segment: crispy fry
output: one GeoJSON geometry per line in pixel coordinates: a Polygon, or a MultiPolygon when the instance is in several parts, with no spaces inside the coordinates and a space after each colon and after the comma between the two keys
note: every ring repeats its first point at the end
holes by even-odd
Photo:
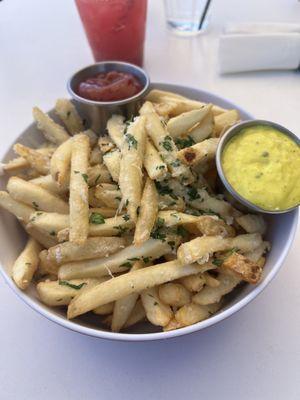
{"type": "Polygon", "coordinates": [[[55,109],[56,113],[60,118],[62,120],[64,124],[67,128],[69,132],[73,135],[80,132],[84,131],[84,124],[75,107],[71,101],[67,99],[58,99],[56,102],[55,109]]]}
{"type": "Polygon", "coordinates": [[[15,262],[12,269],[12,277],[14,281],[19,288],[23,290],[27,289],[32,279],[34,273],[38,267],[39,259],[38,255],[41,249],[40,244],[35,240],[30,237],[25,247],[15,262]]]}
{"type": "Polygon", "coordinates": [[[128,319],[124,325],[124,329],[132,326],[139,322],[144,320],[146,316],[146,314],[142,303],[141,300],[138,300],[133,310],[128,319]]]}
{"type": "Polygon", "coordinates": [[[40,129],[44,135],[46,139],[58,145],[69,139],[70,137],[65,129],[60,125],[56,123],[46,114],[41,111],[38,107],[33,107],[33,116],[37,124],[38,129],[40,129]]]}
{"type": "Polygon", "coordinates": [[[121,149],[124,139],[124,133],[126,126],[124,122],[124,117],[120,115],[112,115],[112,116],[107,122],[107,130],[110,137],[119,149],[121,149]]]}
{"type": "MultiPolygon", "coordinates": [[[[132,294],[118,300],[114,303],[113,314],[111,326],[111,330],[115,332],[119,332],[123,327],[131,314],[136,304],[139,295],[137,292],[132,294]]],[[[136,261],[131,269],[131,271],[137,270],[143,267],[145,264],[140,261],[136,261]]]]}
{"type": "Polygon", "coordinates": [[[197,261],[206,260],[209,254],[219,251],[224,251],[229,250],[233,248],[237,248],[242,252],[248,252],[254,249],[260,245],[262,241],[260,234],[246,234],[231,238],[223,238],[220,236],[207,236],[199,237],[183,244],[179,248],[177,252],[178,258],[183,265],[197,261]]]}
{"type": "Polygon", "coordinates": [[[30,183],[39,186],[48,191],[56,195],[62,195],[66,194],[66,189],[59,186],[53,179],[51,175],[48,175],[44,176],[40,176],[36,178],[30,180],[30,183]]]}
{"type": "Polygon", "coordinates": [[[237,218],[236,219],[237,223],[248,233],[257,233],[264,234],[266,230],[266,224],[262,216],[260,215],[246,214],[248,215],[243,215],[237,218]]]}
{"type": "Polygon", "coordinates": [[[204,286],[206,282],[206,281],[203,275],[205,274],[197,274],[195,275],[191,275],[180,279],[180,281],[185,288],[191,292],[199,292],[204,286]]]}
{"type": "Polygon", "coordinates": [[[140,245],[149,239],[156,220],[158,209],[158,197],[154,182],[149,178],[147,178],[144,189],[141,201],[140,212],[136,223],[136,227],[134,237],[134,242],[136,245],[140,245]]]}
{"type": "Polygon", "coordinates": [[[92,148],[89,160],[90,165],[93,166],[100,164],[103,162],[103,156],[100,149],[98,145],[97,145],[92,148]]]}
{"type": "Polygon", "coordinates": [[[241,279],[252,284],[256,284],[261,278],[262,274],[262,268],[258,264],[251,261],[242,255],[237,253],[234,253],[225,259],[223,263],[222,262],[222,267],[231,271],[238,275],[241,279]]]}
{"type": "Polygon", "coordinates": [[[146,145],[144,161],[144,166],[149,176],[152,180],[158,180],[158,181],[162,180],[166,178],[168,173],[167,165],[165,163],[162,159],[159,153],[149,139],[146,140],[146,145]]]}
{"type": "Polygon", "coordinates": [[[128,213],[132,221],[136,223],[137,217],[137,210],[140,204],[142,193],[142,169],[145,150],[145,142],[146,138],[145,131],[145,117],[137,117],[135,121],[129,124],[127,130],[122,148],[122,155],[120,167],[119,183],[122,194],[122,200],[127,206],[128,213]]]}
{"type": "Polygon", "coordinates": [[[69,262],[106,257],[124,248],[126,243],[124,238],[114,237],[96,237],[92,238],[88,238],[84,244],[79,245],[69,242],[62,243],[41,252],[39,256],[44,269],[51,273],[57,273],[59,266],[69,262]]]}
{"type": "Polygon", "coordinates": [[[196,323],[208,318],[210,314],[207,308],[203,306],[194,303],[190,303],[185,305],[178,310],[175,314],[175,318],[179,325],[177,328],[180,327],[188,326],[196,323]]]}
{"type": "Polygon", "coordinates": [[[229,110],[219,115],[215,116],[214,120],[215,122],[214,135],[217,137],[223,136],[221,135],[224,134],[227,129],[236,123],[240,120],[240,117],[238,111],[233,109],[234,110],[229,110]]]}
{"type": "Polygon", "coordinates": [[[139,260],[149,261],[150,260],[154,260],[171,251],[170,246],[165,242],[153,239],[151,239],[139,246],[131,245],[116,253],[111,256],[83,262],[79,262],[67,263],[61,266],[59,272],[59,277],[62,279],[68,279],[90,277],[100,277],[114,273],[122,272],[127,270],[132,267],[132,262],[139,260]]]}
{"type": "Polygon", "coordinates": [[[141,294],[141,298],[146,314],[147,319],[154,325],[162,326],[166,326],[169,322],[173,316],[173,313],[170,306],[163,303],[158,295],[158,289],[153,287],[143,291],[141,294]]]}
{"type": "Polygon", "coordinates": [[[191,129],[188,133],[191,138],[196,142],[194,143],[198,143],[206,139],[210,136],[211,136],[214,130],[214,121],[213,114],[210,110],[206,115],[201,121],[201,122],[191,129]]]}
{"type": "Polygon", "coordinates": [[[184,164],[189,165],[194,165],[204,161],[209,161],[214,159],[216,152],[219,140],[218,138],[211,138],[205,140],[190,147],[188,147],[178,152],[177,156],[184,164]]]}
{"type": "Polygon", "coordinates": [[[70,178],[71,159],[73,138],[71,138],[59,145],[52,157],[50,163],[50,169],[51,175],[53,179],[62,189],[67,190],[69,186],[70,178]]]}
{"type": "Polygon", "coordinates": [[[23,180],[17,177],[11,177],[8,182],[7,189],[10,195],[16,200],[24,203],[28,205],[32,206],[37,210],[43,211],[63,213],[67,214],[69,210],[68,204],[59,197],[41,187],[34,184],[28,181],[23,180]]]}
{"type": "Polygon", "coordinates": [[[101,165],[96,165],[89,167],[87,172],[88,178],[88,183],[89,187],[92,187],[97,185],[101,183],[108,183],[112,182],[110,174],[108,170],[104,164],[99,164],[101,165]]]}
{"type": "Polygon", "coordinates": [[[122,275],[115,278],[109,281],[105,282],[90,290],[86,291],[71,301],[68,310],[68,317],[70,319],[87,312],[99,306],[119,299],[130,294],[143,291],[145,289],[159,285],[169,281],[200,272],[205,269],[205,266],[195,265],[197,264],[181,266],[178,261],[173,261],[163,264],[159,264],[122,275]]]}
{"type": "Polygon", "coordinates": [[[174,283],[170,282],[162,285],[158,288],[159,297],[162,301],[164,303],[171,306],[176,307],[181,307],[186,304],[190,303],[191,299],[191,294],[184,286],[179,283],[174,283]]]}
{"type": "Polygon", "coordinates": [[[173,138],[178,137],[185,134],[197,124],[201,122],[205,117],[207,113],[211,111],[212,105],[208,104],[201,108],[185,112],[177,116],[170,119],[167,124],[167,129],[170,134],[173,138]]]}
{"type": "Polygon", "coordinates": [[[84,134],[79,134],[74,137],[72,144],[71,170],[70,185],[70,197],[69,201],[70,207],[70,234],[69,232],[70,241],[79,244],[83,244],[87,239],[89,228],[89,211],[87,175],[90,147],[88,138],[84,134]]]}
{"type": "Polygon", "coordinates": [[[32,149],[19,143],[18,143],[14,145],[14,150],[15,152],[26,160],[30,166],[43,175],[47,175],[49,172],[50,164],[50,160],[49,155],[45,154],[43,154],[40,152],[34,149],[32,149]]]}
{"type": "Polygon", "coordinates": [[[105,188],[105,184],[101,184],[97,186],[96,185],[95,191],[94,193],[96,198],[100,200],[106,207],[119,208],[121,199],[121,191],[117,189],[116,185],[114,189],[105,188]]]}
{"type": "Polygon", "coordinates": [[[114,149],[111,151],[106,153],[103,157],[103,161],[112,178],[114,182],[119,182],[120,169],[121,161],[121,154],[120,150],[116,149],[114,149]]]}
{"type": "Polygon", "coordinates": [[[25,224],[29,222],[31,214],[34,212],[34,208],[31,207],[21,202],[14,200],[8,193],[4,191],[0,191],[0,206],[9,212],[16,216],[17,219],[24,222],[25,224]]]}

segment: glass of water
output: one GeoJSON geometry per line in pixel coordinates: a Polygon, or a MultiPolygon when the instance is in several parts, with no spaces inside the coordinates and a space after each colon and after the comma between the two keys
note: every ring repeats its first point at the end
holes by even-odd
{"type": "Polygon", "coordinates": [[[207,28],[208,16],[211,0],[164,0],[165,6],[166,21],[169,29],[175,33],[184,36],[190,36],[195,35],[202,32],[207,28]]]}

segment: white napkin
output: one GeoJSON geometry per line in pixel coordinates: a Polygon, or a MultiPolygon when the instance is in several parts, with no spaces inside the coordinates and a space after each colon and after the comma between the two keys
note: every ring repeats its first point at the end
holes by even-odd
{"type": "Polygon", "coordinates": [[[220,36],[219,47],[219,68],[221,73],[227,73],[262,70],[284,70],[297,69],[300,64],[300,24],[268,23],[241,23],[239,24],[230,24],[225,27],[224,34],[220,36]]]}

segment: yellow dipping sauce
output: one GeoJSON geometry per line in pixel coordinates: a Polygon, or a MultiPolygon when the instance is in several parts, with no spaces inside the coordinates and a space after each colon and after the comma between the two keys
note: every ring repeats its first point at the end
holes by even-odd
{"type": "Polygon", "coordinates": [[[235,190],[243,197],[252,203],[266,210],[285,210],[297,205],[300,201],[300,149],[296,142],[278,130],[269,126],[257,125],[258,126],[249,127],[242,129],[241,132],[228,141],[223,150],[221,160],[224,173],[228,181],[235,190]]]}

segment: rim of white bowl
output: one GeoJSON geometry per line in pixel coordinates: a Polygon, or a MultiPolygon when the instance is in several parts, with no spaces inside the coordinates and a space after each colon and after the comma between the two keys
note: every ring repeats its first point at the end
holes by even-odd
{"type": "MultiPolygon", "coordinates": [[[[182,336],[202,330],[218,323],[226,319],[244,307],[260,294],[274,278],[280,269],[291,247],[296,231],[298,220],[298,210],[296,209],[290,212],[293,216],[292,226],[283,251],[277,261],[262,282],[257,285],[254,289],[243,298],[225,310],[221,311],[217,314],[205,320],[189,326],[175,330],[165,332],[145,333],[117,333],[86,327],[56,315],[46,309],[40,304],[32,299],[24,292],[17,287],[1,265],[0,271],[6,283],[13,291],[20,298],[29,306],[34,310],[48,319],[72,331],[86,335],[103,339],[121,341],[129,341],[133,342],[161,340],[182,336]]],[[[222,102],[225,102],[233,108],[235,108],[247,115],[251,118],[251,114],[228,100],[211,92],[180,85],[168,84],[158,82],[152,83],[151,87],[160,86],[170,90],[174,87],[184,90],[198,91],[205,95],[214,97],[222,102]]]]}

